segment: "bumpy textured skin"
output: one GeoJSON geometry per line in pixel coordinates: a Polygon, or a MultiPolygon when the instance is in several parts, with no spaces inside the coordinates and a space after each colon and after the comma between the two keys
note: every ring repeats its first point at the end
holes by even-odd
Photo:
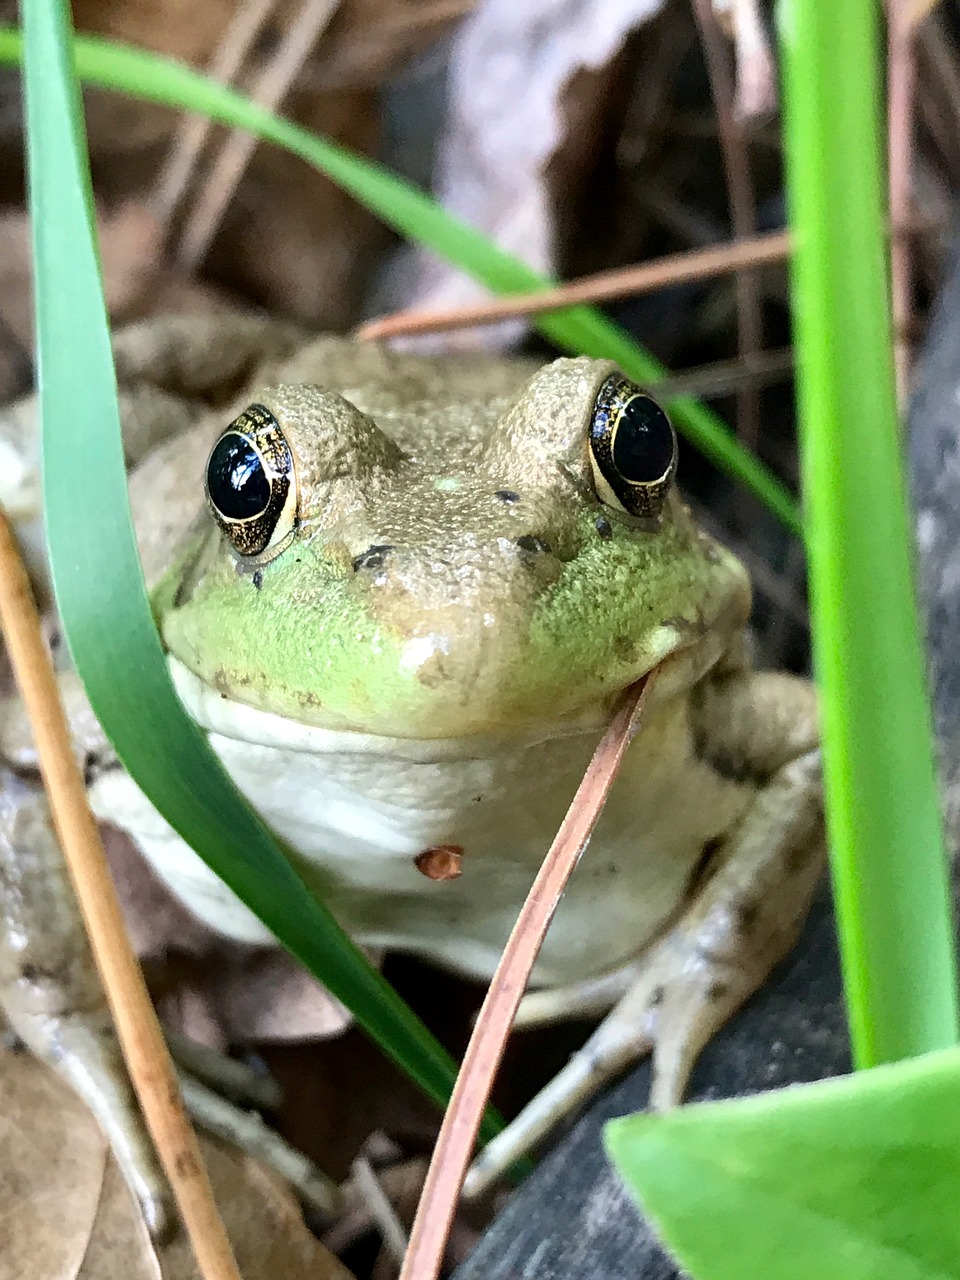
{"type": "MultiPolygon", "coordinates": [[[[795,937],[818,873],[822,851],[815,699],[805,682],[749,672],[743,640],[750,590],[740,562],[700,531],[674,490],[657,521],[639,522],[603,504],[593,486],[586,437],[598,390],[614,366],[589,359],[559,360],[540,370],[512,361],[402,356],[332,337],[305,343],[288,327],[220,318],[139,326],[119,338],[120,374],[127,377],[133,513],[153,602],[179,691],[241,788],[281,835],[346,927],[363,943],[413,952],[487,978],[617,694],[655,666],[658,673],[645,718],[540,956],[535,983],[563,987],[623,969],[623,999],[600,1029],[603,1054],[588,1051],[589,1083],[653,1048],[659,1105],[677,1101],[699,1048],[764,978],[795,937]],[[202,475],[207,452],[231,418],[253,401],[277,418],[293,457],[299,502],[297,523],[275,559],[239,559],[203,504],[202,475]],[[462,877],[438,884],[417,870],[421,851],[446,843],[464,848],[462,877]]],[[[95,811],[129,831],[158,872],[193,911],[230,937],[264,943],[263,929],[155,814],[123,771],[109,765],[90,769],[95,811]]]]}
{"type": "Polygon", "coordinates": [[[292,547],[253,575],[240,575],[218,532],[207,524],[181,553],[155,594],[166,644],[192,671],[230,697],[307,723],[407,737],[446,737],[549,721],[609,698],[674,648],[713,628],[733,636],[746,619],[749,594],[740,564],[700,532],[674,494],[656,529],[610,515],[613,537],[602,538],[595,521],[606,510],[594,495],[586,444],[588,421],[599,388],[613,366],[604,361],[560,360],[536,373],[512,362],[402,356],[329,337],[312,344],[276,372],[282,382],[249,393],[277,417],[294,455],[300,500],[300,527],[292,547]],[[373,568],[355,571],[355,562],[372,548],[386,548],[373,568]],[[520,496],[518,501],[500,501],[503,490],[520,496]]]}

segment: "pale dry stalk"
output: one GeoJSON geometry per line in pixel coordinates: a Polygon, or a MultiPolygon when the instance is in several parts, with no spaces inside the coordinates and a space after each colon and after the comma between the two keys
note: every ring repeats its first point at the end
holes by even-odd
{"type": "Polygon", "coordinates": [[[83,779],[73,751],[53,667],[43,641],[39,615],[9,521],[0,511],[0,621],[14,674],[28,713],[55,824],[113,1016],[126,1063],[152,1137],[177,1202],[203,1280],[240,1280],[240,1274],[214,1198],[195,1134],[184,1111],[176,1075],[140,969],[129,942],[94,816],[89,808],[83,779]]]}
{"type": "Polygon", "coordinates": [[[707,279],[737,271],[746,266],[757,267],[786,260],[790,252],[789,233],[778,231],[703,249],[685,251],[634,266],[615,269],[530,293],[514,294],[487,302],[445,311],[403,311],[367,322],[357,330],[356,337],[365,340],[376,340],[497,323],[501,320],[563,309],[567,307],[641,295],[675,284],[707,279]]]}

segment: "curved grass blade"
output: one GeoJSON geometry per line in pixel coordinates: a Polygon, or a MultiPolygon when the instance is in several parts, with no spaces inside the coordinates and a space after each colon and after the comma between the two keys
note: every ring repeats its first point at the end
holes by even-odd
{"type": "MultiPolygon", "coordinates": [[[[498,293],[522,292],[549,286],[552,282],[493,244],[485,236],[447,213],[433,200],[382,168],[271,113],[239,94],[182,65],[151,53],[91,36],[77,36],[74,43],[77,71],[84,82],[203,115],[235,128],[243,129],[297,154],[330,177],[394,229],[428,247],[498,293]]],[[[683,433],[712,460],[754,492],[792,531],[803,536],[797,505],[779,480],[738,442],[719,418],[696,400],[685,396],[670,402],[671,413],[683,433]]],[[[623,330],[593,308],[581,306],[533,318],[534,326],[560,346],[575,353],[614,359],[625,373],[641,382],[662,381],[669,372],[623,330]]],[[[13,28],[0,28],[0,62],[16,62],[20,55],[19,33],[13,28]]]]}
{"type": "MultiPolygon", "coordinates": [[[[242,800],[197,726],[187,717],[174,693],[145,592],[130,519],[111,348],[92,226],[89,176],[78,88],[73,72],[67,7],[58,0],[28,0],[25,6],[27,119],[38,341],[38,381],[43,427],[44,492],[50,560],[64,631],[93,706],[125,765],[160,811],[224,881],[256,912],[283,944],[342,1001],[383,1048],[435,1099],[445,1102],[455,1079],[456,1065],[308,890],[264,824],[242,800]],[[130,689],[137,690],[137,715],[131,714],[130,689]]],[[[491,1117],[485,1126],[488,1135],[499,1128],[491,1117]]]]}

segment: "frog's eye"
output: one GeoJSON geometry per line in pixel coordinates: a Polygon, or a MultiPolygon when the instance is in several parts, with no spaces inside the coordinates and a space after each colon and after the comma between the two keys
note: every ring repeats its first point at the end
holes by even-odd
{"type": "Polygon", "coordinates": [[[274,415],[262,405],[253,404],[229,425],[213,447],[206,468],[205,485],[207,500],[214,517],[239,555],[265,561],[279,554],[292,540],[297,518],[296,480],[291,452],[274,415]]]}
{"type": "Polygon", "coordinates": [[[597,397],[590,426],[589,451],[597,495],[609,506],[639,517],[656,517],[660,512],[676,469],[677,449],[675,433],[667,416],[658,404],[633,383],[619,375],[612,375],[602,385],[597,397]]]}

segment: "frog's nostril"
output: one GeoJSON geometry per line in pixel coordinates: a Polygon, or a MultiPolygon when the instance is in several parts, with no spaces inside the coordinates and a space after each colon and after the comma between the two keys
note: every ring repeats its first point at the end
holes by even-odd
{"type": "Polygon", "coordinates": [[[540,554],[548,554],[552,552],[552,548],[549,542],[532,535],[523,535],[516,540],[516,545],[525,558],[540,554]]]}
{"type": "Polygon", "coordinates": [[[395,549],[392,544],[374,544],[354,559],[352,568],[356,571],[363,569],[378,569],[383,567],[387,554],[395,549]]]}
{"type": "Polygon", "coordinates": [[[493,496],[499,501],[507,505],[512,505],[521,501],[520,494],[515,491],[507,489],[496,490],[493,496]]]}

